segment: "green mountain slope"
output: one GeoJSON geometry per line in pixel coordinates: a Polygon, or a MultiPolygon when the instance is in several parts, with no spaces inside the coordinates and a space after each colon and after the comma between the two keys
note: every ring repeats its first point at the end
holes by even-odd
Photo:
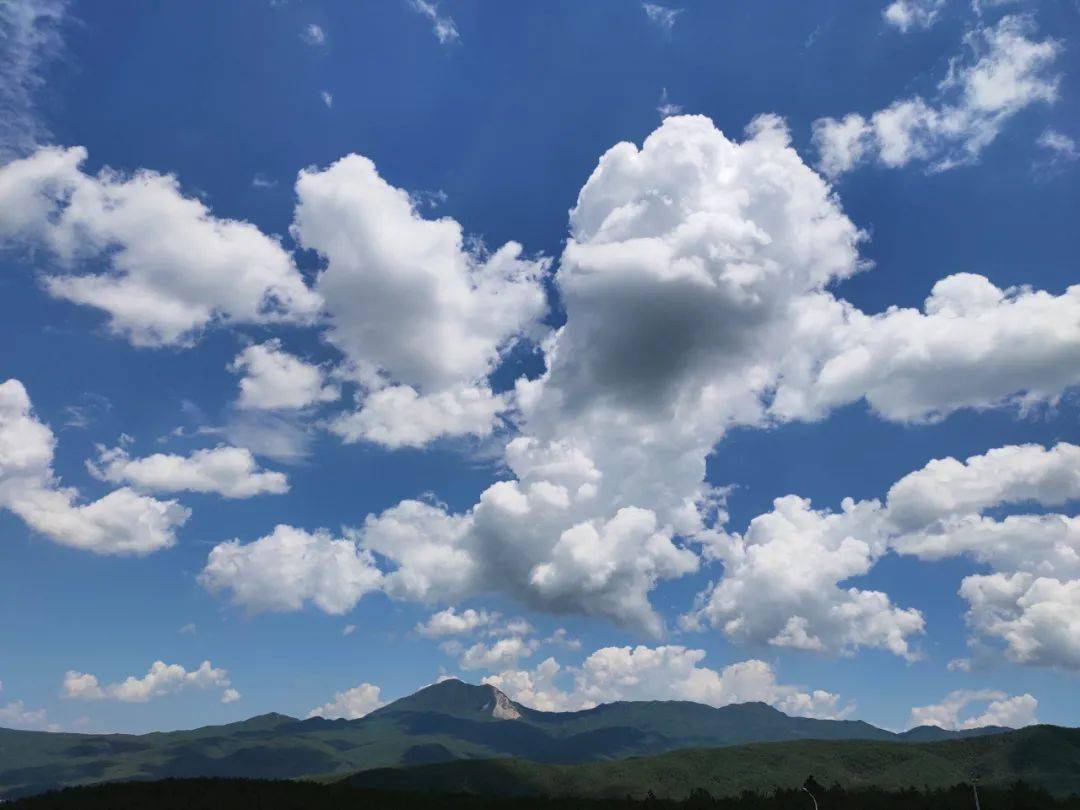
{"type": "MultiPolygon", "coordinates": [[[[751,742],[827,739],[901,740],[905,738],[861,722],[793,718],[759,702],[716,708],[685,702],[620,702],[572,713],[542,713],[514,703],[492,686],[475,686],[452,680],[425,688],[355,721],[315,719],[302,720],[278,714],[261,715],[243,722],[184,731],[138,735],[90,735],[0,730],[0,798],[25,795],[54,787],[117,780],[207,776],[269,778],[345,775],[362,769],[510,756],[548,763],[576,763],[662,753],[678,749],[736,745],[751,742]]],[[[937,729],[927,733],[949,737],[957,735],[937,729]]]]}
{"type": "Polygon", "coordinates": [[[717,796],[798,787],[810,772],[823,784],[837,782],[849,789],[874,786],[892,790],[912,786],[947,787],[966,780],[973,769],[986,785],[1005,786],[1021,779],[1063,796],[1080,790],[1080,730],[1042,726],[996,735],[929,743],[908,743],[869,741],[804,741],[678,751],[652,757],[572,765],[543,764],[516,759],[451,762],[431,765],[362,771],[343,781],[355,788],[512,796],[615,798],[629,796],[641,798],[652,792],[658,797],[681,800],[700,787],[717,796]]]}

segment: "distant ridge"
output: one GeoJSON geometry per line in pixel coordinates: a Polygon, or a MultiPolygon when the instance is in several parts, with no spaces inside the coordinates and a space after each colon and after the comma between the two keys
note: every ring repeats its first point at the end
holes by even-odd
{"type": "Polygon", "coordinates": [[[861,721],[792,717],[764,703],[734,704],[718,708],[685,701],[621,701],[573,712],[542,712],[516,703],[495,687],[447,679],[395,701],[358,720],[311,718],[302,720],[278,713],[263,714],[240,722],[191,730],[142,735],[49,733],[0,729],[0,798],[10,798],[56,787],[119,780],[201,776],[266,778],[343,777],[358,770],[498,758],[515,758],[536,763],[573,764],[655,755],[680,749],[737,746],[751,743],[817,740],[885,742],[915,744],[1004,732],[999,728],[952,732],[924,726],[898,735],[861,721]]]}

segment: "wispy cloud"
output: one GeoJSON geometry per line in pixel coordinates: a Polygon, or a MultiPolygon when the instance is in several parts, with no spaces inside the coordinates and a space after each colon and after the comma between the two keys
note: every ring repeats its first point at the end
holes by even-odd
{"type": "Polygon", "coordinates": [[[326,39],[326,35],[324,29],[315,23],[311,23],[304,28],[301,34],[301,39],[306,43],[313,46],[319,46],[325,43],[326,39]]]}
{"type": "Polygon", "coordinates": [[[413,9],[428,19],[432,24],[434,33],[440,44],[448,44],[459,40],[460,36],[454,21],[450,16],[440,13],[437,3],[424,0],[411,0],[410,4],[413,9]]]}
{"type": "Polygon", "coordinates": [[[332,94],[328,91],[325,90],[321,92],[321,98],[324,104],[328,109],[333,107],[334,98],[332,94]]]}
{"type": "Polygon", "coordinates": [[[253,188],[262,189],[269,189],[277,186],[277,180],[268,177],[265,173],[257,172],[252,178],[251,184],[253,188]]]}
{"type": "Polygon", "coordinates": [[[44,71],[49,62],[59,57],[63,51],[61,28],[67,9],[67,0],[3,0],[0,4],[0,163],[28,152],[37,144],[50,138],[49,130],[40,117],[36,95],[45,84],[44,71]]]}
{"type": "Polygon", "coordinates": [[[682,13],[682,8],[672,8],[649,2],[643,2],[642,7],[649,20],[667,33],[671,32],[676,22],[678,15],[682,13]]]}
{"type": "Polygon", "coordinates": [[[675,115],[681,114],[683,110],[682,106],[671,101],[668,94],[666,87],[663,87],[662,92],[656,109],[662,119],[675,115]]]}

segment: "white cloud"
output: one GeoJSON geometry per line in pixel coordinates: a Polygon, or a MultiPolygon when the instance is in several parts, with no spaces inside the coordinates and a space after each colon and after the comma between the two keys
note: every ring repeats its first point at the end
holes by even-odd
{"type": "Polygon", "coordinates": [[[465,670],[485,669],[490,670],[503,670],[517,666],[519,659],[529,657],[535,653],[540,644],[536,639],[528,640],[515,636],[496,640],[489,645],[479,642],[464,650],[460,660],[460,667],[465,670]]]}
{"type": "MultiPolygon", "coordinates": [[[[61,696],[67,699],[84,700],[111,700],[130,703],[145,703],[155,698],[177,693],[188,688],[228,688],[230,684],[225,670],[213,667],[209,661],[203,661],[198,668],[189,671],[179,664],[167,664],[159,660],[154,662],[143,677],[128,676],[125,680],[101,686],[97,677],[91,674],[72,671],[66,673],[61,689],[61,696]]],[[[229,689],[226,694],[236,692],[229,689]]]]}
{"type": "Polygon", "coordinates": [[[193,622],[188,622],[179,629],[179,633],[185,635],[195,636],[197,633],[197,625],[193,622]]]}
{"type": "Polygon", "coordinates": [[[219,544],[212,549],[198,581],[210,591],[228,591],[234,603],[252,612],[300,610],[308,600],[325,613],[340,615],[350,610],[363,595],[379,588],[381,575],[371,555],[350,539],[336,539],[323,529],[312,533],[286,525],[278,525],[271,534],[244,545],[236,540],[219,544]]]}
{"type": "Polygon", "coordinates": [[[805,299],[791,326],[791,339],[808,350],[794,356],[770,406],[776,419],[818,419],[834,408],[863,399],[884,419],[908,422],[935,421],[963,408],[987,409],[1012,404],[1026,409],[1043,402],[1056,403],[1065,390],[1080,383],[1080,284],[1058,295],[1025,287],[1000,290],[982,276],[962,272],[937,281],[922,310],[891,308],[878,315],[866,315],[848,304],[823,296],[805,299]]]}
{"type": "Polygon", "coordinates": [[[88,462],[89,469],[99,479],[116,483],[128,483],[141,490],[157,492],[178,492],[183,491],[218,494],[231,499],[252,497],[263,494],[282,494],[289,490],[286,476],[279,472],[260,470],[250,451],[244,448],[222,446],[195,451],[189,456],[159,453],[143,458],[132,458],[123,447],[107,448],[98,445],[99,456],[96,462],[88,462]]]}
{"type": "Polygon", "coordinates": [[[59,727],[55,724],[49,723],[45,709],[28,709],[23,700],[14,700],[0,706],[0,727],[14,729],[58,731],[59,727]]]}
{"type": "Polygon", "coordinates": [[[356,625],[348,624],[342,630],[342,636],[345,637],[352,635],[357,629],[356,625]]]}
{"type": "Polygon", "coordinates": [[[670,34],[677,20],[678,15],[682,13],[683,9],[668,7],[659,4],[648,2],[643,2],[642,8],[650,22],[656,25],[667,34],[670,34]]]}
{"type": "Polygon", "coordinates": [[[301,31],[301,39],[307,44],[314,46],[319,46],[324,44],[326,39],[326,34],[322,27],[314,23],[310,23],[301,31]]]}
{"type": "Polygon", "coordinates": [[[1048,449],[1036,444],[1006,446],[989,450],[984,454],[970,457],[962,462],[950,457],[931,461],[922,468],[903,477],[890,488],[887,499],[890,516],[901,528],[916,529],[956,514],[978,513],[1003,504],[1033,502],[1046,506],[1060,506],[1071,500],[1080,499],[1080,446],[1062,442],[1048,449]]]}
{"type": "Polygon", "coordinates": [[[1040,135],[1036,142],[1038,146],[1049,152],[1053,161],[1075,161],[1080,158],[1080,154],[1075,139],[1070,136],[1052,128],[1047,128],[1040,135]]]}
{"type": "Polygon", "coordinates": [[[273,339],[260,344],[252,344],[239,353],[229,367],[230,371],[244,375],[240,382],[240,394],[237,404],[241,409],[264,410],[293,410],[336,400],[341,396],[337,386],[325,383],[323,370],[317,365],[308,363],[282,349],[280,340],[273,339]]]}
{"type": "MultiPolygon", "coordinates": [[[[1062,48],[1055,39],[1032,40],[1034,26],[1030,17],[1010,14],[991,27],[977,26],[964,38],[972,57],[952,59],[946,78],[939,85],[939,98],[929,102],[918,96],[900,100],[866,118],[854,112],[839,120],[827,116],[814,122],[813,137],[820,156],[820,167],[832,177],[853,168],[860,162],[874,158],[886,166],[895,168],[913,162],[926,162],[934,172],[975,162],[1009,119],[1033,103],[1056,101],[1060,77],[1051,70],[1062,48]]],[[[897,9],[891,20],[904,30],[936,16],[938,3],[919,0],[900,0],[887,10],[897,9]],[[919,11],[929,9],[934,13],[920,15],[919,11]]]]}
{"type": "Polygon", "coordinates": [[[228,704],[235,702],[241,699],[242,697],[241,693],[237,690],[233,688],[228,688],[223,691],[221,698],[221,703],[228,704]]]}
{"type": "Polygon", "coordinates": [[[775,499],[773,511],[754,518],[744,536],[732,535],[719,539],[711,549],[724,563],[724,576],[700,597],[694,611],[683,619],[690,628],[706,622],[734,640],[807,650],[851,653],[861,647],[880,647],[908,659],[917,657],[909,645],[909,637],[922,632],[925,622],[919,610],[895,607],[885,593],[839,586],[844,581],[867,573],[887,549],[889,537],[882,520],[880,505],[874,501],[854,502],[847,498],[839,514],[813,510],[807,500],[793,496],[775,499]]]}
{"type": "Polygon", "coordinates": [[[946,0],[894,0],[883,12],[883,16],[886,22],[895,27],[902,33],[907,33],[912,30],[929,28],[934,24],[945,5],[946,0]]]}
{"type": "Polygon", "coordinates": [[[432,31],[440,43],[444,45],[459,41],[460,36],[453,19],[448,15],[439,12],[438,3],[433,0],[410,0],[410,6],[417,12],[429,20],[432,25],[432,31]]]}
{"type": "Polygon", "coordinates": [[[202,329],[216,322],[267,324],[278,323],[312,323],[322,302],[306,285],[292,259],[275,238],[269,237],[247,222],[216,218],[201,201],[181,195],[177,178],[142,169],[129,177],[105,168],[96,177],[79,170],[88,155],[83,147],[66,149],[43,148],[27,158],[0,167],[0,239],[44,245],[60,264],[60,271],[50,269],[44,276],[45,289],[55,297],[101,309],[109,315],[109,329],[140,346],[192,343],[202,329]],[[80,267],[98,268],[105,263],[108,272],[78,272],[80,267]]]}
{"type": "Polygon", "coordinates": [[[404,447],[421,447],[438,438],[472,435],[482,437],[490,435],[497,426],[499,414],[507,409],[509,404],[505,396],[495,395],[485,386],[462,386],[428,395],[421,395],[411,386],[397,385],[376,391],[365,398],[359,410],[339,416],[329,424],[329,429],[348,443],[365,440],[393,449],[404,447]]]}
{"type": "MultiPolygon", "coordinates": [[[[1001,291],[980,276],[955,275],[937,284],[923,311],[893,309],[869,316],[826,291],[830,284],[868,268],[857,253],[863,235],[845,215],[829,186],[792,150],[784,123],[773,115],[754,119],[743,142],[731,141],[701,116],[672,116],[641,145],[619,143],[603,155],[570,214],[571,232],[556,280],[567,317],[564,325],[542,343],[547,370],[538,379],[517,381],[512,416],[520,434],[506,445],[505,461],[514,478],[491,485],[472,508],[455,514],[443,506],[410,499],[367,519],[355,538],[385,564],[384,591],[396,598],[448,604],[495,591],[541,611],[602,616],[661,635],[664,628],[648,597],[659,582],[698,570],[700,544],[716,557],[719,539],[728,542],[733,577],[789,585],[768,555],[797,541],[763,527],[757,543],[722,532],[724,490],[705,483],[706,458],[728,429],[823,417],[830,409],[865,397],[880,416],[901,421],[932,420],[959,409],[1053,401],[1077,381],[1076,292],[1001,291]]],[[[327,259],[317,287],[334,306],[331,340],[348,355],[363,397],[403,398],[402,413],[460,385],[482,386],[510,342],[533,334],[544,305],[540,285],[544,262],[522,260],[515,245],[504,260],[468,249],[458,222],[420,218],[406,193],[384,183],[368,160],[352,155],[327,169],[301,173],[293,233],[327,259]]],[[[852,505],[852,514],[835,518],[796,499],[768,525],[806,520],[817,543],[811,550],[830,576],[813,596],[795,587],[756,623],[737,621],[748,605],[713,603],[699,619],[721,622],[732,637],[799,648],[849,651],[868,644],[911,656],[908,640],[923,627],[919,613],[894,606],[886,594],[841,586],[845,579],[865,573],[887,549],[892,530],[856,538],[847,535],[886,518],[880,505],[852,505]]],[[[424,424],[412,444],[444,429],[424,424]]]]}
{"type": "Polygon", "coordinates": [[[380,695],[380,687],[367,683],[363,683],[357,686],[342,692],[335,693],[333,699],[325,704],[316,707],[309,712],[308,717],[321,717],[329,719],[343,718],[348,720],[352,720],[361,718],[383,705],[380,695]]]}
{"type": "Polygon", "coordinates": [[[398,384],[371,402],[372,412],[337,422],[338,430],[349,438],[369,438],[395,445],[416,443],[425,438],[477,429],[489,433],[495,413],[503,407],[484,381],[511,345],[535,333],[547,306],[541,280],[549,264],[547,260],[523,258],[521,245],[510,242],[490,254],[464,238],[461,226],[451,218],[428,220],[419,215],[409,194],[384,182],[369,159],[353,154],[322,170],[303,170],[295,186],[299,200],[291,232],[303,247],[317,250],[328,263],[316,283],[330,314],[329,340],[346,354],[356,377],[373,397],[387,384],[398,384]],[[399,404],[423,424],[412,430],[391,412],[399,404]]]}
{"type": "Polygon", "coordinates": [[[450,607],[431,615],[427,621],[416,625],[416,631],[422,635],[431,638],[454,635],[471,634],[481,629],[487,628],[499,620],[500,614],[483,610],[466,609],[458,613],[454,607],[450,607]]]}
{"type": "Polygon", "coordinates": [[[1038,576],[1024,572],[966,576],[961,585],[960,594],[969,604],[968,623],[977,634],[1004,642],[1006,658],[1017,663],[1080,670],[1080,578],[1068,580],[1038,576]]]}
{"type": "Polygon", "coordinates": [[[753,659],[729,665],[718,671],[700,665],[706,652],[678,646],[603,647],[588,656],[581,667],[572,669],[573,685],[569,690],[561,690],[554,682],[561,668],[551,657],[531,671],[507,671],[483,679],[525,705],[544,710],[574,710],[620,700],[689,700],[718,707],[734,703],[762,701],[793,715],[837,718],[846,716],[855,708],[851,705],[841,706],[837,695],[821,690],[806,691],[801,687],[779,684],[770,665],[763,661],[753,659]]]}
{"type": "Polygon", "coordinates": [[[0,163],[30,151],[50,135],[41,118],[36,97],[45,86],[44,68],[63,53],[61,31],[68,5],[67,0],[8,0],[0,5],[0,114],[0,163]]]}
{"type": "Polygon", "coordinates": [[[1002,726],[1012,728],[1020,728],[1038,723],[1035,714],[1039,701],[1028,693],[1011,697],[997,690],[957,690],[949,693],[941,703],[922,707],[912,707],[908,723],[909,727],[926,726],[936,726],[949,730],[971,729],[989,726],[1002,726]],[[988,704],[982,714],[960,719],[960,713],[974,702],[988,704]]]}
{"type": "Polygon", "coordinates": [[[125,487],[118,489],[91,503],[79,504],[76,489],[62,487],[52,468],[56,439],[51,430],[34,415],[29,397],[21,382],[13,379],[0,384],[0,506],[14,512],[34,530],[60,544],[101,554],[143,555],[175,544],[175,530],[186,522],[191,512],[174,501],[159,501],[125,487]]]}
{"type": "Polygon", "coordinates": [[[320,97],[325,107],[329,109],[333,107],[334,99],[333,94],[326,90],[320,92],[320,97]]]}
{"type": "MultiPolygon", "coordinates": [[[[995,569],[995,574],[966,577],[959,592],[970,604],[967,620],[976,635],[1003,641],[1007,657],[1019,663],[1080,669],[1080,519],[1059,514],[1011,515],[994,519],[982,513],[1011,505],[1059,506],[1080,499],[1080,447],[1063,443],[1048,449],[1035,445],[1005,446],[961,462],[951,458],[938,459],[903,477],[890,488],[886,502],[843,500],[841,512],[813,511],[808,501],[792,495],[775,500],[773,511],[754,518],[744,535],[716,532],[705,551],[724,562],[724,576],[700,595],[693,611],[683,619],[690,629],[708,623],[732,639],[819,651],[849,651],[861,646],[878,646],[910,658],[909,636],[921,632],[924,622],[918,610],[894,608],[886,594],[840,587],[841,582],[865,574],[889,550],[931,561],[965,554],[995,569]]],[[[967,660],[951,663],[950,669],[971,668],[967,660]]]]}
{"type": "Polygon", "coordinates": [[[662,90],[661,96],[657,106],[657,111],[662,119],[675,115],[681,114],[683,110],[682,106],[672,102],[669,98],[667,89],[665,86],[662,90]]]}

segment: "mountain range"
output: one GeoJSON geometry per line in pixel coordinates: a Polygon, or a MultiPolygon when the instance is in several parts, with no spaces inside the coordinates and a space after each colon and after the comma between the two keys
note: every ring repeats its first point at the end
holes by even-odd
{"type": "Polygon", "coordinates": [[[463,760],[522,760],[524,769],[563,766],[659,755],[683,749],[714,749],[758,743],[791,743],[799,741],[857,741],[906,745],[896,750],[917,750],[911,746],[1005,733],[1008,729],[993,727],[957,732],[926,726],[898,734],[858,721],[791,717],[763,703],[734,704],[719,708],[679,701],[616,702],[577,712],[541,712],[516,703],[492,686],[445,680],[387,705],[358,720],[302,719],[271,713],[228,725],[142,735],[57,733],[0,729],[0,799],[30,794],[56,787],[129,779],[208,776],[227,777],[340,779],[364,770],[385,769],[365,778],[393,781],[393,768],[423,765],[437,782],[456,767],[500,769],[507,764],[454,763],[463,760]]]}

